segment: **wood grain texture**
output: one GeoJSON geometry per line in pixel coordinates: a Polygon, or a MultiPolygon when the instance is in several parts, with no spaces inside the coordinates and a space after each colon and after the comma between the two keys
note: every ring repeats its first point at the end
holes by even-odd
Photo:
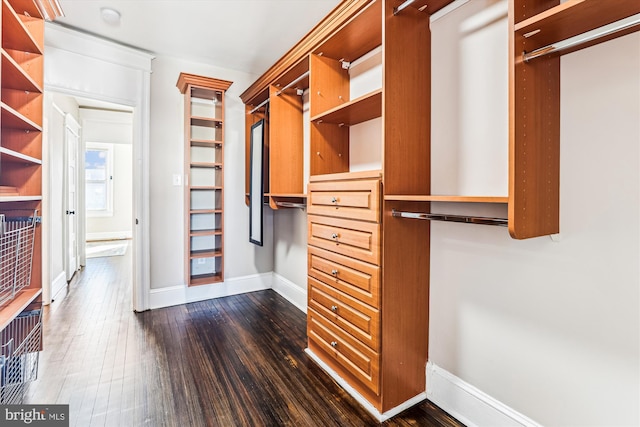
{"type": "Polygon", "coordinates": [[[7,49],[12,49],[41,55],[43,52],[43,46],[44,22],[40,19],[27,17],[23,15],[17,15],[16,13],[7,1],[3,0],[2,5],[2,48],[7,49]]]}
{"type": "MultiPolygon", "coordinates": [[[[424,391],[426,381],[425,368],[428,358],[429,325],[430,222],[391,217],[391,209],[404,210],[416,209],[415,202],[411,202],[410,206],[402,202],[385,202],[383,221],[384,236],[383,241],[382,278],[382,361],[381,372],[383,384],[381,411],[389,410],[424,391]]],[[[428,203],[419,209],[428,213],[428,203]]]]}
{"type": "Polygon", "coordinates": [[[337,59],[316,55],[311,55],[310,60],[310,116],[314,118],[329,111],[341,106],[350,101],[350,83],[348,70],[342,68],[342,64],[337,59]]]}
{"type": "MultiPolygon", "coordinates": [[[[229,426],[363,427],[380,425],[304,353],[306,342],[306,316],[273,291],[264,291],[155,310],[136,314],[131,311],[130,256],[129,250],[125,256],[89,259],[86,267],[77,274],[66,293],[44,309],[44,332],[45,348],[41,356],[38,380],[28,388],[27,403],[70,404],[71,427],[88,425],[176,427],[229,426]]],[[[430,402],[426,401],[382,424],[386,426],[462,426],[430,402]]]]}
{"type": "Polygon", "coordinates": [[[303,193],[303,178],[303,116],[302,99],[293,88],[285,90],[278,95],[279,89],[274,86],[270,86],[269,122],[269,163],[268,172],[270,176],[269,181],[269,193],[303,193]]]}
{"type": "Polygon", "coordinates": [[[310,277],[331,285],[336,289],[349,295],[375,308],[380,308],[380,266],[365,262],[330,251],[315,247],[308,246],[308,273],[310,277]]]}
{"type": "Polygon", "coordinates": [[[335,125],[320,123],[310,123],[310,176],[338,173],[344,173],[349,171],[349,131],[348,127],[339,127],[335,125]]]}
{"type": "Polygon", "coordinates": [[[308,213],[322,215],[376,222],[380,221],[381,192],[379,179],[372,180],[355,180],[335,181],[313,182],[308,185],[308,213]]]}
{"type": "Polygon", "coordinates": [[[375,223],[312,215],[308,215],[308,245],[314,246],[341,254],[350,257],[376,265],[380,265],[380,225],[375,223]]]}
{"type": "MultiPolygon", "coordinates": [[[[508,206],[509,232],[513,238],[521,239],[559,233],[560,129],[560,58],[556,56],[545,56],[526,64],[522,59],[522,52],[529,51],[530,40],[512,31],[510,39],[510,48],[509,109],[509,202],[508,206]]],[[[510,29],[514,26],[513,17],[510,17],[510,29]]]]}
{"type": "Polygon", "coordinates": [[[383,116],[384,140],[383,167],[384,171],[383,184],[385,194],[412,195],[428,195],[430,191],[430,128],[431,118],[430,101],[431,97],[430,76],[431,59],[430,54],[431,37],[429,27],[429,16],[412,8],[407,8],[397,15],[393,16],[393,8],[402,2],[396,1],[384,1],[384,33],[383,58],[384,75],[383,88],[384,95],[383,116]]]}
{"type": "Polygon", "coordinates": [[[381,116],[382,96],[382,91],[378,90],[343,104],[311,118],[311,121],[316,122],[321,121],[327,123],[350,126],[358,124],[381,116]]]}

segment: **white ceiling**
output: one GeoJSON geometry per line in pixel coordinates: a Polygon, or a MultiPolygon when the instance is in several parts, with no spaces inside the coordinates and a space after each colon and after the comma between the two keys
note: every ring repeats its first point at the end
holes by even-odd
{"type": "Polygon", "coordinates": [[[59,0],[66,16],[55,21],[66,26],[72,27],[157,54],[176,57],[260,75],[285,53],[338,4],[341,0],[59,0]],[[121,13],[121,23],[117,26],[112,26],[102,21],[100,9],[104,7],[114,8],[121,13]]]}

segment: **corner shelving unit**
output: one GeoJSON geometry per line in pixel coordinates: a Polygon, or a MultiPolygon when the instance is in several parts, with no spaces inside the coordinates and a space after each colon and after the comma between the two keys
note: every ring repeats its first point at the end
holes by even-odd
{"type": "Polygon", "coordinates": [[[185,220],[185,280],[188,286],[204,285],[224,281],[224,122],[224,105],[225,93],[232,83],[224,80],[181,73],[176,87],[184,94],[185,108],[185,209],[187,213],[185,220]]]}
{"type": "Polygon", "coordinates": [[[44,0],[37,3],[26,0],[2,0],[1,21],[0,77],[2,90],[0,102],[0,209],[4,221],[0,226],[0,284],[2,303],[0,307],[0,354],[5,364],[2,369],[0,385],[0,404],[19,404],[23,395],[24,383],[33,379],[37,369],[37,352],[41,349],[42,263],[42,240],[38,216],[41,210],[42,194],[42,156],[44,19],[52,20],[63,14],[56,0],[44,0]],[[30,368],[30,376],[12,374],[11,378],[6,377],[5,366],[17,365],[30,368]],[[15,351],[16,347],[23,350],[15,351]]]}

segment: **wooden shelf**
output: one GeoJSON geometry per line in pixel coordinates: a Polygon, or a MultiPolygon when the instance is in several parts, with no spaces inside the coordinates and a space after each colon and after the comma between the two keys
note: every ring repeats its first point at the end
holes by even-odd
{"type": "Polygon", "coordinates": [[[192,186],[191,185],[190,190],[195,191],[213,191],[222,190],[222,187],[220,186],[192,186]]]}
{"type": "Polygon", "coordinates": [[[208,127],[212,128],[221,127],[222,123],[221,119],[210,118],[204,117],[191,117],[191,125],[204,127],[208,127]]]}
{"type": "Polygon", "coordinates": [[[312,118],[311,121],[317,123],[324,122],[322,123],[343,124],[349,126],[364,122],[381,116],[382,112],[382,90],[380,89],[345,103],[342,105],[331,109],[312,118]]]}
{"type": "Polygon", "coordinates": [[[508,196],[461,196],[439,195],[385,195],[383,200],[390,201],[405,201],[428,202],[444,202],[467,203],[485,203],[508,204],[508,196]]]}
{"type": "Polygon", "coordinates": [[[9,106],[7,104],[0,102],[0,107],[1,111],[0,120],[1,127],[5,129],[9,128],[16,129],[42,132],[42,127],[37,124],[9,106]]]}
{"type": "Polygon", "coordinates": [[[270,197],[274,198],[283,199],[287,198],[302,199],[306,199],[308,195],[303,193],[299,194],[291,194],[273,193],[269,193],[270,197]]]}
{"type": "Polygon", "coordinates": [[[28,288],[21,291],[13,300],[9,301],[0,307],[0,331],[7,327],[14,318],[23,311],[43,292],[41,288],[34,289],[28,288]]]}
{"type": "Polygon", "coordinates": [[[191,214],[218,214],[223,212],[222,209],[192,209],[188,212],[191,214]]]}
{"type": "Polygon", "coordinates": [[[12,150],[8,149],[4,147],[0,147],[0,158],[2,162],[20,163],[38,165],[42,165],[42,160],[34,158],[12,150]]]}
{"type": "Polygon", "coordinates": [[[217,162],[213,163],[205,162],[191,162],[191,167],[196,168],[222,168],[222,163],[217,162]]]}
{"type": "Polygon", "coordinates": [[[43,53],[41,48],[33,36],[8,2],[7,0],[2,0],[2,47],[5,49],[11,49],[38,54],[43,53]]]}
{"type": "Polygon", "coordinates": [[[210,258],[221,257],[223,254],[222,250],[219,249],[215,250],[211,249],[213,250],[199,250],[191,251],[190,254],[190,259],[205,258],[210,258]]]}
{"type": "Polygon", "coordinates": [[[0,186],[0,196],[7,197],[12,197],[19,196],[19,193],[16,187],[6,186],[0,186]]]}
{"type": "Polygon", "coordinates": [[[213,273],[215,274],[210,274],[191,276],[190,281],[190,285],[195,286],[208,284],[222,282],[223,280],[221,273],[213,273]]]}
{"type": "Polygon", "coordinates": [[[192,139],[191,142],[191,146],[208,147],[212,147],[214,148],[222,146],[223,143],[220,141],[212,140],[192,139]]]}
{"type": "Polygon", "coordinates": [[[40,201],[42,200],[42,196],[0,196],[0,202],[23,202],[40,201]]]}
{"type": "Polygon", "coordinates": [[[636,0],[606,0],[605,7],[602,0],[569,0],[532,17],[515,24],[514,28],[515,34],[521,36],[536,31],[540,31],[527,38],[527,48],[531,50],[546,46],[581,34],[628,17],[640,13],[640,2],[636,0]]]}
{"type": "Polygon", "coordinates": [[[353,61],[382,44],[382,6],[380,1],[372,2],[347,22],[326,41],[313,50],[313,53],[338,60],[343,59],[347,61],[353,61]]]}
{"type": "Polygon", "coordinates": [[[26,15],[28,14],[29,16],[44,19],[40,11],[33,0],[10,0],[10,4],[12,5],[14,10],[17,14],[26,15]]]}
{"type": "Polygon", "coordinates": [[[194,230],[190,231],[190,237],[203,236],[218,235],[222,235],[223,231],[220,229],[207,229],[205,230],[194,230]]]}
{"type": "Polygon", "coordinates": [[[21,90],[32,92],[43,93],[42,89],[28,73],[2,48],[1,54],[2,58],[1,66],[2,72],[2,88],[21,90]]]}

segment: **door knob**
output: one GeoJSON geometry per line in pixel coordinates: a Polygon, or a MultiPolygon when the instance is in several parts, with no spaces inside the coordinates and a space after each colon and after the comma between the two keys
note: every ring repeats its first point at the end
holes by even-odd
{"type": "Polygon", "coordinates": [[[67,210],[66,213],[68,215],[75,215],[75,211],[71,211],[67,210]]]}

